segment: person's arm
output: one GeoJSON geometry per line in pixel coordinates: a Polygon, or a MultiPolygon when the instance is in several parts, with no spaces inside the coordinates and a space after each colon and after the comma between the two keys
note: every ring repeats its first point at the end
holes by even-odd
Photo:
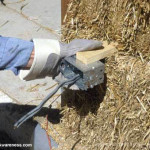
{"type": "Polygon", "coordinates": [[[19,77],[23,80],[31,80],[39,78],[43,78],[47,76],[53,77],[54,78],[60,73],[59,68],[60,63],[63,58],[66,57],[71,56],[75,54],[79,51],[83,51],[95,49],[100,48],[103,44],[99,41],[94,40],[78,39],[73,40],[69,43],[61,43],[60,41],[51,39],[33,39],[33,42],[19,39],[15,38],[5,37],[0,36],[0,70],[12,70],[16,76],[17,75],[19,74],[19,77]]]}
{"type": "Polygon", "coordinates": [[[29,60],[27,64],[24,68],[26,69],[30,69],[32,65],[34,58],[35,53],[34,48],[30,56],[29,60]]]}
{"type": "Polygon", "coordinates": [[[23,40],[15,38],[5,37],[0,36],[0,70],[9,70],[13,71],[15,75],[18,75],[20,70],[21,69],[27,67],[25,66],[30,67],[29,65],[31,65],[32,61],[30,64],[29,62],[34,46],[33,42],[23,40]]]}

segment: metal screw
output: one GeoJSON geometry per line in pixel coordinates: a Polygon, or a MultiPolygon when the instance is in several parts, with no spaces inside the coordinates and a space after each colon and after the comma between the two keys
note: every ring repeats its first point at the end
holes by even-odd
{"type": "Polygon", "coordinates": [[[90,88],[93,88],[93,85],[90,85],[90,88]]]}
{"type": "Polygon", "coordinates": [[[99,84],[97,83],[96,81],[95,86],[99,84]]]}
{"type": "Polygon", "coordinates": [[[90,76],[90,80],[94,79],[92,78],[94,77],[90,76]]]}

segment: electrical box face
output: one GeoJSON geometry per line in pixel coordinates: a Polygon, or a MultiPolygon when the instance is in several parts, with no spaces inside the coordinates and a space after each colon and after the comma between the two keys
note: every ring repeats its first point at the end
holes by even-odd
{"type": "Polygon", "coordinates": [[[79,74],[81,78],[75,83],[78,87],[79,89],[83,90],[87,90],[89,88],[93,88],[95,86],[100,84],[104,82],[104,63],[103,63],[100,61],[95,62],[87,65],[84,64],[80,61],[75,58],[75,56],[70,56],[72,57],[66,57],[61,63],[60,70],[64,77],[68,79],[70,79],[74,77],[75,75],[79,74]]]}

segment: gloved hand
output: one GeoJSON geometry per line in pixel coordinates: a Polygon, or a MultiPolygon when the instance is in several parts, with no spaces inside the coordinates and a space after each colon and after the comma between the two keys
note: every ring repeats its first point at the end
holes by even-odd
{"type": "Polygon", "coordinates": [[[94,40],[78,39],[76,39],[72,41],[68,44],[64,43],[62,43],[56,40],[46,39],[37,39],[33,40],[34,44],[35,56],[33,63],[30,69],[31,70],[21,70],[20,73],[20,77],[25,80],[31,80],[39,78],[43,78],[47,76],[50,76],[54,78],[59,74],[59,67],[61,60],[65,57],[71,56],[75,54],[79,51],[84,51],[96,49],[100,48],[102,46],[102,42],[94,40]]]}

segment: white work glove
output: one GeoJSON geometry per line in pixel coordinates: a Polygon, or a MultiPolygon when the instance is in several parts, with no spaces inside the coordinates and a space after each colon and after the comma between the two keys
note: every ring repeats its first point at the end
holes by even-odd
{"type": "Polygon", "coordinates": [[[47,76],[53,77],[54,78],[60,73],[59,68],[60,63],[63,58],[66,57],[71,56],[75,54],[79,51],[84,51],[96,49],[100,48],[102,46],[102,42],[94,40],[78,39],[76,39],[72,41],[68,44],[59,42],[60,41],[49,39],[34,39],[33,42],[34,42],[34,46],[35,54],[33,63],[30,69],[31,70],[21,70],[20,73],[20,78],[24,80],[31,80],[39,78],[43,78],[47,76]]]}

